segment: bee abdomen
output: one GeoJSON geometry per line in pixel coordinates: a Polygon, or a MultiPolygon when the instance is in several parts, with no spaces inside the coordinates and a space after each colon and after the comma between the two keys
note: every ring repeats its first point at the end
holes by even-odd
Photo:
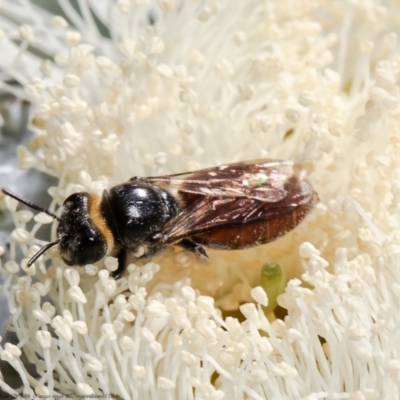
{"type": "Polygon", "coordinates": [[[297,207],[284,214],[279,215],[279,217],[273,219],[256,222],[239,224],[234,224],[213,228],[200,234],[190,237],[193,241],[211,248],[228,250],[243,249],[252,247],[271,242],[277,239],[293,229],[302,221],[312,207],[313,201],[297,207]]]}

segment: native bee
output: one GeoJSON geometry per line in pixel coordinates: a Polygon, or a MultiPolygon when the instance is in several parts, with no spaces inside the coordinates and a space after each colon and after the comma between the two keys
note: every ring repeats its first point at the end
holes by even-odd
{"type": "Polygon", "coordinates": [[[58,221],[57,239],[41,248],[28,262],[29,267],[49,248],[59,243],[60,256],[66,264],[81,266],[94,263],[109,255],[118,256],[119,266],[113,277],[119,277],[124,270],[128,253],[138,260],[152,256],[171,244],[179,246],[203,258],[208,258],[205,247],[228,250],[242,249],[263,244],[275,240],[297,226],[312,208],[318,198],[310,183],[306,180],[301,166],[288,161],[263,159],[219,166],[187,173],[154,177],[135,177],[104,192],[101,197],[89,192],[74,193],[67,198],[63,204],[60,217],[35,205],[3,188],[5,194],[34,209],[48,214],[58,221]]]}

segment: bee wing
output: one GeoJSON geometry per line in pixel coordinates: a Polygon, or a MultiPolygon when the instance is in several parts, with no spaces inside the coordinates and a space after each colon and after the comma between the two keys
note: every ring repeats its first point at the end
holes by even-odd
{"type": "Polygon", "coordinates": [[[294,165],[291,161],[267,160],[257,160],[226,165],[187,173],[164,176],[144,178],[131,178],[134,179],[143,179],[147,182],[160,187],[174,195],[178,195],[184,193],[189,193],[212,197],[227,197],[231,198],[244,197],[250,199],[255,199],[263,202],[274,203],[286,197],[287,191],[285,188],[285,181],[294,174],[294,165]]]}
{"type": "Polygon", "coordinates": [[[177,217],[166,226],[163,232],[163,241],[166,243],[173,243],[183,238],[192,236],[226,225],[231,225],[250,224],[262,221],[266,222],[275,219],[292,212],[296,209],[304,208],[306,213],[316,199],[316,195],[311,186],[307,181],[302,181],[295,177],[291,177],[286,185],[287,196],[275,202],[269,202],[263,201],[253,198],[239,197],[211,198],[207,196],[200,196],[194,201],[186,205],[181,211],[177,217]]]}
{"type": "MultiPolygon", "coordinates": [[[[291,212],[295,209],[312,204],[317,197],[311,185],[299,175],[294,173],[294,165],[289,162],[268,162],[261,163],[237,164],[228,166],[216,175],[211,177],[211,184],[207,185],[209,179],[203,179],[208,176],[208,172],[214,172],[214,169],[198,171],[183,180],[178,176],[181,183],[179,192],[186,200],[178,217],[165,227],[163,234],[166,243],[173,243],[184,237],[188,237],[226,225],[248,224],[275,219],[291,212]],[[244,186],[240,186],[241,179],[250,175],[261,173],[268,177],[257,175],[257,179],[264,179],[261,183],[244,186]],[[190,186],[187,188],[187,179],[189,179],[190,186]],[[232,183],[232,173],[235,177],[232,183]],[[247,164],[247,168],[241,167],[247,164]],[[221,186],[217,185],[217,179],[221,186]],[[232,186],[236,189],[232,192],[232,186]],[[227,176],[223,174],[227,171],[227,176]]],[[[171,177],[173,182],[176,177],[171,177]]]]}

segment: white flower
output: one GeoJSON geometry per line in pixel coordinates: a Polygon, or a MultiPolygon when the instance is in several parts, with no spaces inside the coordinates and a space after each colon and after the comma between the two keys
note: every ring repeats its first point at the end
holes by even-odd
{"type": "MultiPolygon", "coordinates": [[[[397,41],[399,8],[366,1],[215,1],[80,1],[78,12],[67,2],[59,2],[65,17],[53,16],[29,1],[3,0],[0,10],[0,86],[32,104],[30,124],[36,135],[30,147],[17,150],[21,167],[33,167],[57,177],[59,186],[48,189],[53,199],[49,209],[54,212],[68,195],[79,190],[98,193],[135,175],[181,172],[243,159],[266,158],[292,159],[310,168],[310,177],[321,201],[302,224],[277,242],[241,252],[210,252],[211,262],[204,266],[171,248],[144,266],[128,265],[126,276],[116,282],[108,273],[116,268],[115,259],[77,269],[66,269],[55,247],[28,269],[26,262],[44,243],[35,237],[38,229],[50,220],[45,215],[16,211],[17,204],[7,196],[3,201],[15,220],[9,256],[0,266],[5,278],[3,289],[9,300],[11,324],[19,339],[17,346],[6,344],[0,348],[0,358],[10,363],[22,378],[21,394],[114,394],[126,399],[216,399],[229,398],[270,399],[399,398],[400,342],[396,339],[400,321],[399,197],[400,193],[399,78],[400,53],[397,41]],[[272,320],[281,277],[266,298],[261,270],[266,261],[279,262],[290,280],[277,302],[288,312],[286,318],[272,320]],[[20,357],[22,352],[36,368],[37,375],[30,375],[20,357]],[[19,265],[16,261],[17,245],[26,257],[19,265]],[[244,316],[241,321],[228,315],[240,312],[244,316]],[[8,84],[10,78],[20,82],[21,88],[8,84]]],[[[18,395],[0,378],[0,389],[18,395]]]]}

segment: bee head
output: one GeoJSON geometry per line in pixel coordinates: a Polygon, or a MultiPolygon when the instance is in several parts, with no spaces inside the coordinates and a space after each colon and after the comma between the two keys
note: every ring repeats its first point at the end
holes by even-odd
{"type": "Polygon", "coordinates": [[[105,257],[110,246],[112,246],[112,240],[105,222],[100,213],[98,196],[84,192],[71,194],[65,201],[63,205],[59,225],[57,230],[57,234],[59,241],[59,248],[61,257],[67,265],[77,265],[81,266],[94,263],[105,257]]]}
{"type": "Polygon", "coordinates": [[[45,245],[28,261],[27,266],[29,267],[44,253],[50,248],[59,244],[61,257],[67,265],[76,265],[81,266],[99,261],[114,247],[114,240],[110,229],[100,211],[100,199],[97,195],[89,193],[75,193],[68,197],[64,202],[61,217],[59,217],[50,211],[39,206],[5,188],[0,188],[4,194],[13,198],[19,202],[37,211],[43,212],[60,222],[59,223],[56,240],[45,245]]]}

